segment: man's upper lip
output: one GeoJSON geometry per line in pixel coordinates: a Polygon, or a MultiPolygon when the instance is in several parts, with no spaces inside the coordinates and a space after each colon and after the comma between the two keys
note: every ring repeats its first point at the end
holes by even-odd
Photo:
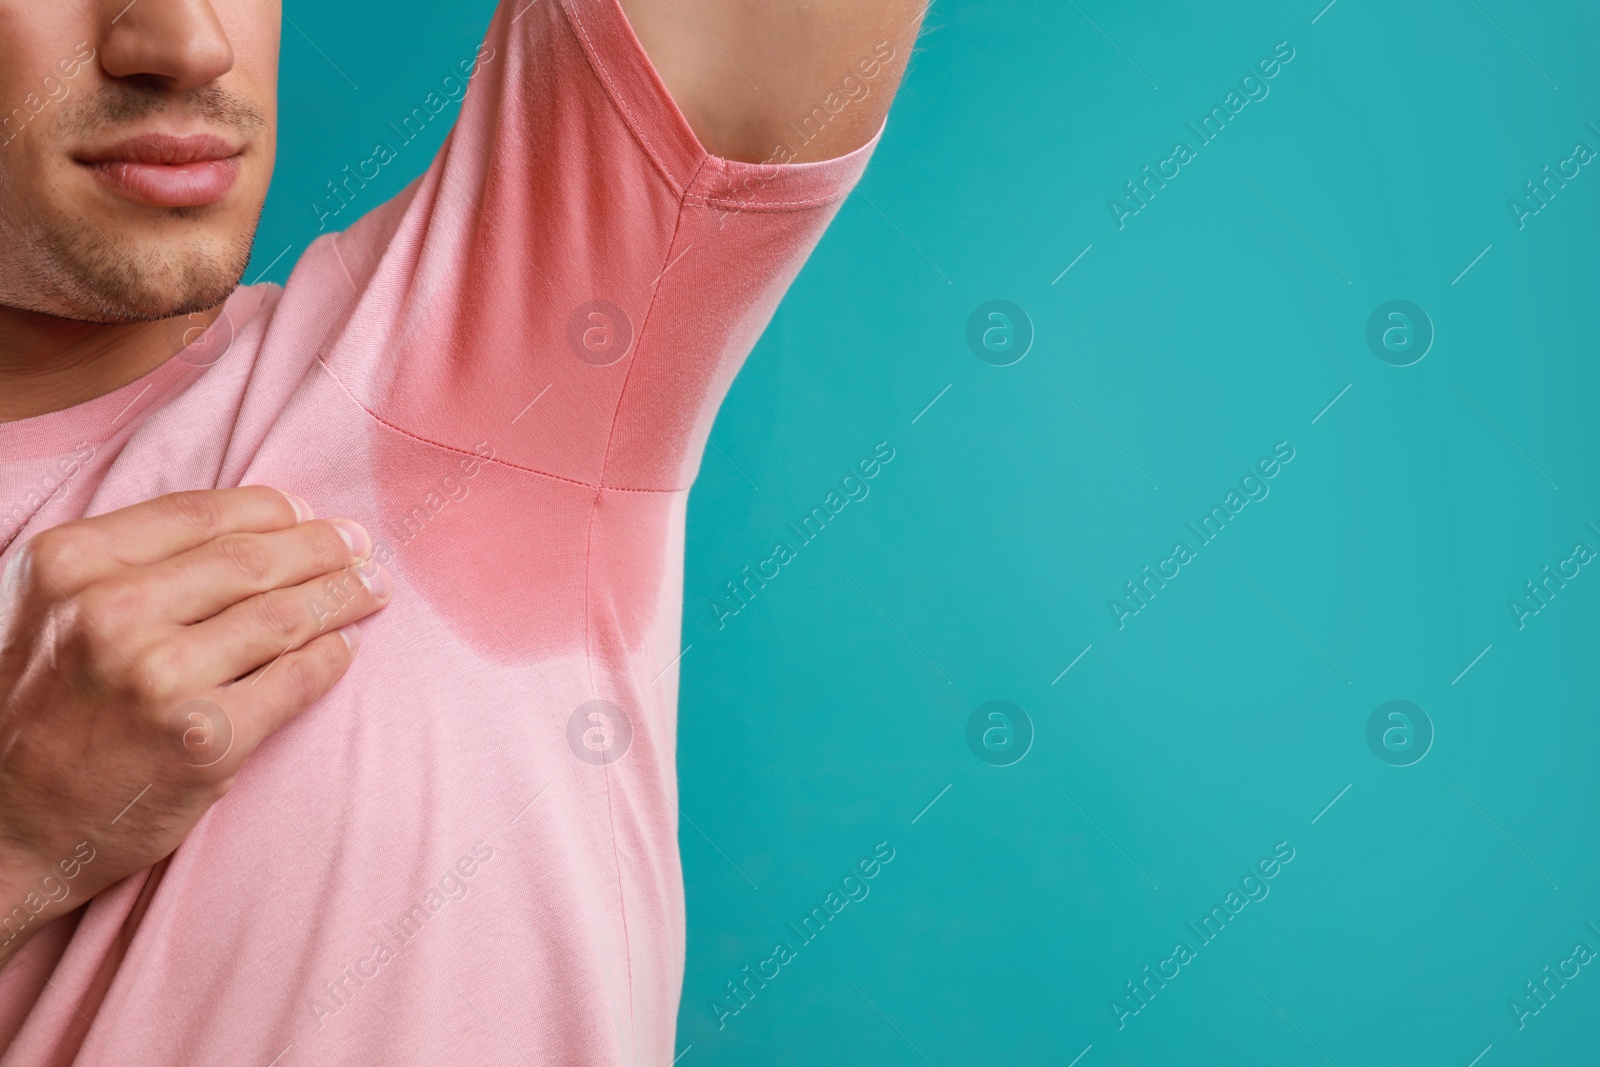
{"type": "Polygon", "coordinates": [[[82,153],[76,157],[82,163],[131,163],[175,165],[231,158],[242,152],[242,147],[210,134],[179,136],[163,134],[146,134],[127,139],[107,147],[82,153]]]}

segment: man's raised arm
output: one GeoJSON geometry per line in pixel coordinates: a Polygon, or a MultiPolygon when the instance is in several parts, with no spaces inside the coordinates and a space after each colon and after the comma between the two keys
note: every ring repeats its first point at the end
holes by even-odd
{"type": "Polygon", "coordinates": [[[634,30],[705,149],[718,156],[748,162],[808,162],[840,156],[868,142],[882,124],[907,63],[928,3],[924,0],[620,0],[634,30]]]}

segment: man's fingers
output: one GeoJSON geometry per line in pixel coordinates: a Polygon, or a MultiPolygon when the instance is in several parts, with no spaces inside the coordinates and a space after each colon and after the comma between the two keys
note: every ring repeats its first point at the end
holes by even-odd
{"type": "Polygon", "coordinates": [[[272,662],[320,639],[320,635],[330,633],[368,616],[388,603],[393,588],[390,576],[380,565],[372,561],[289,588],[272,590],[241,601],[207,621],[182,628],[177,638],[179,659],[204,685],[219,685],[269,666],[272,662]]]}
{"type": "Polygon", "coordinates": [[[249,755],[264,739],[303,711],[330,689],[348,670],[359,643],[359,629],[352,626],[346,629],[325,633],[297,649],[292,650],[220,691],[218,701],[227,709],[234,736],[235,759],[241,760],[249,755]]]}
{"type": "Polygon", "coordinates": [[[136,572],[130,579],[146,586],[146,601],[161,619],[183,625],[203,621],[255,594],[295,586],[322,576],[330,577],[370,556],[373,541],[364,528],[351,520],[314,520],[270,533],[231,533],[136,572]]]}
{"type": "Polygon", "coordinates": [[[101,515],[69,522],[41,533],[28,543],[33,565],[63,593],[70,593],[126,567],[149,565],[231,533],[265,533],[290,528],[311,515],[305,503],[269,486],[249,486],[229,489],[173,493],[101,515]]]}

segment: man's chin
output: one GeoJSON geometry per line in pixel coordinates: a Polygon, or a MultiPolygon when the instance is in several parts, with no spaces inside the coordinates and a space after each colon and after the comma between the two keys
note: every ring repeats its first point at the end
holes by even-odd
{"type": "Polygon", "coordinates": [[[205,311],[221,304],[237,288],[249,260],[251,233],[231,247],[157,246],[121,250],[95,232],[86,241],[81,233],[53,243],[48,256],[41,261],[54,266],[54,292],[39,310],[60,318],[88,323],[121,325],[162,320],[205,311]]]}
{"type": "Polygon", "coordinates": [[[227,284],[177,293],[167,290],[154,290],[144,293],[136,293],[123,289],[93,291],[79,295],[58,317],[80,322],[105,325],[127,325],[165,320],[206,311],[223,303],[237,289],[238,281],[237,277],[227,284]]]}
{"type": "Polygon", "coordinates": [[[129,325],[167,320],[206,311],[222,304],[237,287],[236,283],[227,289],[209,290],[200,295],[186,294],[180,299],[175,299],[169,294],[154,294],[142,299],[130,300],[127,294],[78,294],[70,301],[49,308],[43,312],[63,320],[99,325],[129,325]]]}

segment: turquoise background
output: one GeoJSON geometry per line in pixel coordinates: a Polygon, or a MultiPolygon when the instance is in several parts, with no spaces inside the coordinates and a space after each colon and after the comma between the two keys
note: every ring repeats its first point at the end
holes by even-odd
{"type": "MultiPolygon", "coordinates": [[[[877,156],[732,389],[691,500],[679,747],[690,944],[678,1043],[693,1064],[1427,1064],[1595,1062],[1600,967],[1586,966],[1520,1027],[1509,1001],[1582,941],[1600,950],[1595,755],[1600,576],[1585,567],[1521,630],[1506,603],[1581,540],[1600,550],[1600,480],[1594,474],[1600,165],[1587,166],[1520,230],[1506,202],[1581,140],[1600,150],[1599,8],[1575,3],[1217,4],[940,0],[877,156]],[[722,630],[708,604],[882,440],[897,452],[857,501],[722,630]],[[1120,630],[1106,603],[1177,540],[1281,440],[1295,452],[1268,487],[1120,630]],[[1238,117],[1119,231],[1106,202],[1180,138],[1281,40],[1296,53],[1238,117]],[[1112,1002],[1280,841],[1295,850],[1269,887],[1120,1029],[1112,1002]],[[720,1030],[711,1005],[883,840],[896,851],[869,887],[720,1030]],[[1392,298],[1420,304],[1437,334],[1424,360],[1395,368],[1367,347],[1367,318],[1392,298]],[[1036,335],[1022,361],[996,368],[967,347],[968,314],[992,298],[1021,305],[1036,335]],[[1025,759],[993,767],[967,746],[968,716],[993,698],[1019,704],[1036,733],[1025,759]],[[1394,698],[1424,708],[1436,736],[1420,763],[1392,767],[1368,748],[1367,719],[1394,698]]],[[[491,5],[288,4],[280,166],[249,276],[281,281],[316,230],[309,203],[329,178],[475,48],[491,5]]],[[[375,205],[425,166],[433,146],[420,145],[369,189],[375,205]]]]}

